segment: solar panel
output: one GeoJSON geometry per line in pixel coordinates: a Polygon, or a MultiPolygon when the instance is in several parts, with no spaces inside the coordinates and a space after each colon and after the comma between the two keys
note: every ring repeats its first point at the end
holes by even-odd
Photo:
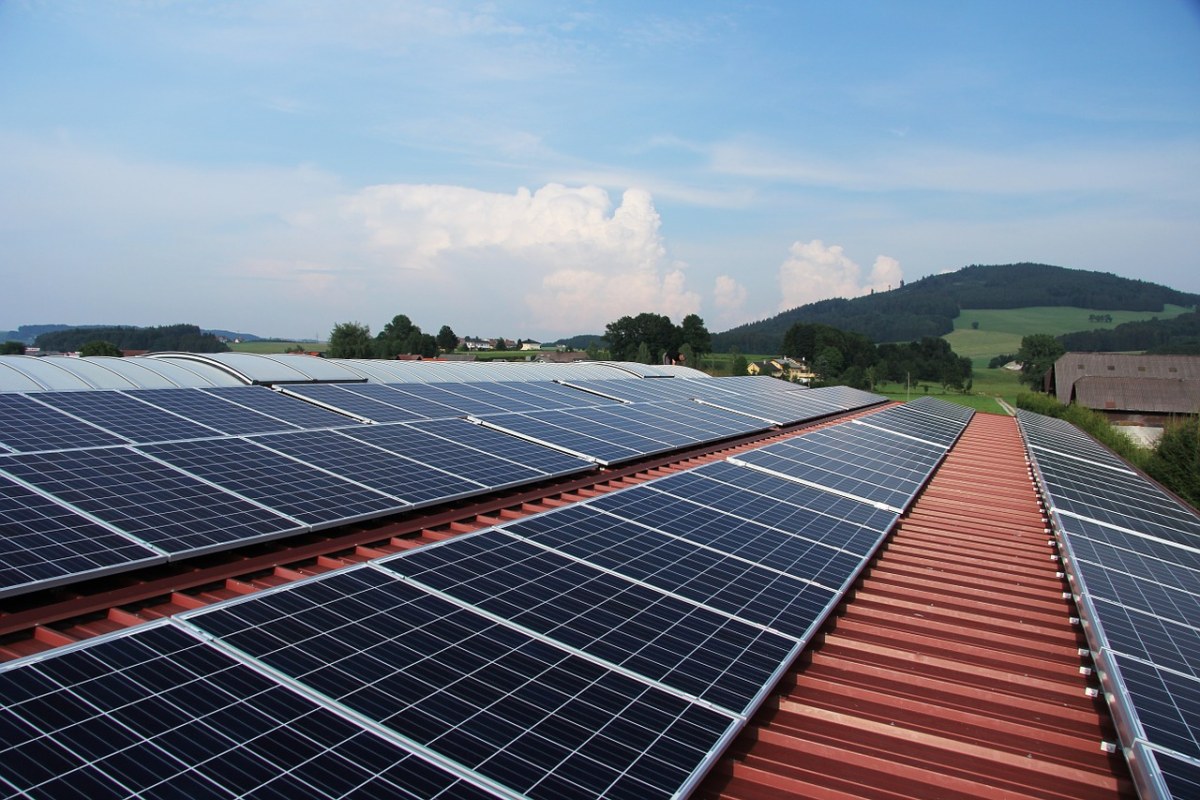
{"type": "Polygon", "coordinates": [[[476,414],[491,414],[502,413],[507,410],[498,402],[497,398],[484,396],[467,384],[447,383],[440,384],[427,383],[423,384],[407,384],[391,387],[403,392],[429,401],[447,406],[455,410],[457,416],[476,414]]]}
{"type": "Polygon", "coordinates": [[[261,413],[289,423],[303,429],[311,429],[347,426],[358,424],[357,420],[266,388],[261,386],[206,387],[199,390],[205,392],[261,413]]]}
{"type": "Polygon", "coordinates": [[[683,796],[739,725],[736,719],[519,632],[370,567],[354,568],[186,616],[189,622],[323,696],[440,755],[533,799],[575,796],[646,798],[683,796]]]}
{"type": "Polygon", "coordinates": [[[1122,654],[1113,654],[1111,660],[1119,675],[1122,691],[1113,693],[1118,697],[1126,697],[1136,710],[1136,720],[1140,736],[1160,747],[1169,749],[1193,759],[1200,759],[1200,681],[1122,654]]]}
{"type": "Polygon", "coordinates": [[[403,391],[403,386],[368,383],[342,384],[343,390],[378,402],[397,407],[410,414],[408,418],[437,419],[459,417],[463,416],[459,411],[446,405],[428,400],[403,391]]]}
{"type": "Polygon", "coordinates": [[[417,422],[409,425],[424,432],[534,469],[546,476],[558,476],[593,469],[595,465],[591,462],[479,425],[458,419],[446,419],[417,422]]]}
{"type": "Polygon", "coordinates": [[[138,390],[135,395],[137,399],[174,413],[223,433],[235,435],[292,430],[296,430],[298,426],[252,410],[216,395],[192,388],[138,390]]]}
{"type": "Polygon", "coordinates": [[[865,537],[853,536],[831,540],[840,548],[864,554],[874,550],[877,535],[889,531],[897,518],[897,512],[882,509],[783,478],[738,466],[728,461],[721,461],[670,476],[652,484],[653,488],[677,494],[769,526],[811,537],[815,535],[807,526],[812,514],[852,523],[869,531],[865,537]],[[731,494],[730,488],[738,490],[731,494]]]}
{"type": "Polygon", "coordinates": [[[343,414],[375,422],[387,422],[408,421],[421,418],[420,414],[402,408],[397,404],[389,404],[348,389],[340,384],[297,384],[281,388],[282,394],[295,396],[316,404],[336,410],[343,414]]]}
{"type": "Polygon", "coordinates": [[[0,724],[5,734],[0,745],[0,775],[10,791],[24,797],[348,798],[481,798],[493,796],[390,740],[290,689],[173,626],[159,625],[34,660],[0,667],[0,724]]]}
{"type": "Polygon", "coordinates": [[[316,529],[375,517],[404,510],[409,506],[403,501],[300,462],[248,440],[228,438],[140,446],[141,450],[172,465],[300,521],[316,529]]]}
{"type": "MultiPolygon", "coordinates": [[[[810,514],[804,522],[808,530],[825,541],[808,538],[742,518],[714,507],[700,504],[671,493],[669,489],[659,490],[655,482],[648,486],[640,486],[609,494],[591,501],[589,505],[697,545],[746,559],[792,576],[838,590],[856,576],[865,559],[860,555],[840,549],[826,542],[846,541],[856,536],[879,543],[880,534],[846,522],[810,514]]],[[[686,487],[676,485],[675,490],[686,492],[686,487]]],[[[739,494],[739,490],[728,487],[731,494],[739,494]]]]}
{"type": "Polygon", "coordinates": [[[176,415],[136,400],[132,394],[113,391],[81,391],[77,392],[45,392],[38,395],[39,400],[87,421],[130,441],[138,443],[211,437],[220,433],[212,428],[195,423],[176,415]]]}
{"type": "Polygon", "coordinates": [[[535,414],[516,414],[485,418],[478,420],[487,427],[604,464],[609,464],[636,458],[649,452],[653,452],[667,448],[662,443],[649,441],[639,436],[620,436],[621,442],[605,438],[605,434],[616,433],[610,426],[587,426],[588,432],[581,430],[582,422],[566,417],[562,411],[546,411],[535,414]]]}
{"type": "Polygon", "coordinates": [[[164,556],[0,475],[0,597],[98,576],[116,571],[166,561],[164,556]]]}
{"type": "Polygon", "coordinates": [[[540,471],[509,461],[425,432],[416,427],[407,425],[373,425],[345,432],[348,436],[435,468],[490,489],[530,482],[546,477],[540,471]]]}
{"type": "Polygon", "coordinates": [[[415,505],[422,505],[483,492],[486,488],[478,483],[412,460],[333,431],[312,430],[300,432],[254,437],[255,442],[350,480],[415,505]]]}
{"type": "Polygon", "coordinates": [[[935,413],[933,407],[913,407],[909,405],[893,406],[858,419],[863,426],[872,426],[936,444],[948,449],[957,439],[968,421],[956,418],[946,418],[935,413]]]}
{"type": "Polygon", "coordinates": [[[583,504],[564,508],[505,525],[506,531],[686,599],[804,641],[820,621],[837,594],[833,590],[789,576],[744,559],[711,550],[619,518],[583,504]]]}
{"type": "Polygon", "coordinates": [[[1167,796],[1174,798],[1189,798],[1200,797],[1200,763],[1186,760],[1172,754],[1154,750],[1141,744],[1137,749],[1135,758],[1142,762],[1151,761],[1158,772],[1167,796]]]}
{"type": "Polygon", "coordinates": [[[156,548],[175,556],[225,548],[253,541],[289,535],[305,530],[304,526],[124,447],[6,456],[0,466],[6,472],[156,548]]]}
{"type": "Polygon", "coordinates": [[[123,444],[126,440],[79,419],[70,416],[21,394],[11,393],[0,393],[0,442],[10,450],[28,452],[123,444]]]}
{"type": "Polygon", "coordinates": [[[869,502],[881,503],[892,509],[903,510],[920,486],[917,477],[910,472],[892,468],[882,471],[864,465],[863,451],[831,448],[819,441],[806,441],[809,437],[796,437],[741,454],[730,462],[768,471],[869,502]]]}
{"type": "Polygon", "coordinates": [[[845,411],[844,407],[829,400],[815,390],[799,390],[791,392],[748,394],[728,398],[720,397],[708,397],[702,401],[717,408],[752,416],[779,425],[802,422],[845,411]]]}
{"type": "Polygon", "coordinates": [[[1130,760],[1140,789],[1160,793],[1170,784],[1185,794],[1195,774],[1175,760],[1162,761],[1160,750],[1169,750],[1195,761],[1200,759],[1200,568],[1200,517],[1063,421],[1023,412],[1018,417],[1061,540],[1062,554],[1092,652],[1123,746],[1135,755],[1130,760]]]}
{"type": "Polygon", "coordinates": [[[433,589],[561,643],[685,693],[742,714],[770,684],[795,651],[797,642],[729,618],[492,530],[385,559],[381,565],[433,589]]]}

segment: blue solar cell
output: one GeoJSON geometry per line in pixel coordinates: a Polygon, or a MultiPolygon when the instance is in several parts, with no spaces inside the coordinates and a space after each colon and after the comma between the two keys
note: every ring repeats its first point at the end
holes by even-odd
{"type": "Polygon", "coordinates": [[[289,423],[303,429],[309,429],[351,426],[359,423],[351,418],[260,386],[207,387],[200,390],[261,413],[289,423]]]}
{"type": "Polygon", "coordinates": [[[588,566],[493,530],[415,551],[384,561],[383,566],[499,617],[648,678],[739,713],[745,713],[753,700],[769,685],[796,648],[795,642],[588,566]]]}
{"type": "Polygon", "coordinates": [[[139,443],[219,436],[220,431],[193,422],[135,399],[135,394],[110,391],[82,391],[78,392],[48,392],[37,395],[39,400],[94,424],[130,441],[139,443]]]}
{"type": "Polygon", "coordinates": [[[9,788],[26,797],[205,797],[406,798],[428,797],[481,799],[491,795],[391,741],[294,692],[175,627],[162,625],[0,670],[0,727],[6,732],[0,748],[0,774],[9,788]]]}
{"type": "Polygon", "coordinates": [[[483,426],[456,419],[411,422],[411,426],[424,432],[534,469],[548,476],[564,475],[595,468],[593,463],[560,452],[483,426]]]}
{"type": "Polygon", "coordinates": [[[780,442],[737,456],[734,462],[765,470],[869,501],[884,503],[892,509],[903,509],[920,486],[916,482],[878,473],[860,466],[852,455],[848,454],[840,458],[816,455],[812,452],[785,442],[780,442]]]}
{"type": "Polygon", "coordinates": [[[285,394],[298,396],[310,402],[334,409],[345,415],[357,417],[375,422],[388,422],[407,421],[421,418],[420,414],[403,408],[396,404],[388,404],[350,389],[352,385],[330,384],[299,384],[282,388],[285,394]]]}
{"type": "Polygon", "coordinates": [[[15,594],[149,564],[164,562],[165,557],[118,533],[114,532],[63,506],[0,476],[0,596],[15,594]]]}
{"type": "Polygon", "coordinates": [[[1137,721],[1146,739],[1158,746],[1170,749],[1194,759],[1200,759],[1200,681],[1158,667],[1124,655],[1115,655],[1111,658],[1118,670],[1129,700],[1136,712],[1137,721]]]}
{"type": "Polygon", "coordinates": [[[227,400],[222,396],[191,388],[140,390],[132,394],[137,399],[154,405],[221,432],[234,435],[295,430],[297,426],[252,410],[227,400]]]}
{"type": "MultiPolygon", "coordinates": [[[[864,562],[863,557],[820,542],[764,525],[658,490],[657,482],[609,494],[591,501],[589,505],[628,520],[635,521],[688,542],[743,558],[800,579],[812,581],[833,589],[839,589],[857,574],[864,562]]],[[[809,514],[809,530],[822,539],[847,539],[856,535],[869,535],[878,542],[881,536],[853,524],[809,514]]]]}
{"type": "Polygon", "coordinates": [[[582,504],[524,519],[505,526],[506,531],[623,575],[714,609],[775,630],[799,640],[806,640],[828,611],[837,594],[833,590],[789,576],[743,559],[717,552],[665,535],[582,504]]]}
{"type": "Polygon", "coordinates": [[[690,499],[790,532],[813,537],[807,522],[810,514],[849,522],[862,527],[869,532],[866,536],[852,535],[845,539],[821,539],[841,548],[861,555],[873,551],[881,534],[889,530],[897,519],[897,512],[882,509],[759,471],[745,468],[726,461],[712,463],[668,477],[654,484],[656,488],[686,496],[690,499]],[[673,489],[676,485],[687,486],[686,493],[673,489]]]}
{"type": "Polygon", "coordinates": [[[436,403],[448,406],[456,411],[456,417],[474,414],[494,414],[506,411],[497,398],[484,395],[465,384],[450,383],[436,384],[418,384],[390,385],[396,390],[436,403]]]}
{"type": "Polygon", "coordinates": [[[619,442],[606,438],[606,434],[615,433],[611,427],[587,426],[587,432],[579,429],[585,427],[579,420],[573,420],[564,416],[562,411],[547,411],[534,414],[517,414],[483,418],[487,426],[552,447],[606,464],[634,459],[649,452],[666,448],[660,443],[648,442],[642,437],[622,436],[619,442]]]}
{"type": "Polygon", "coordinates": [[[347,431],[346,435],[476,483],[486,488],[496,488],[534,481],[546,477],[541,472],[425,432],[418,427],[407,425],[374,425],[347,431]]]}
{"type": "Polygon", "coordinates": [[[5,471],[151,545],[173,555],[233,547],[251,541],[274,538],[300,532],[306,527],[124,447],[63,452],[6,456],[1,465],[5,471]]]}
{"type": "Polygon", "coordinates": [[[1101,621],[1104,637],[1112,650],[1153,664],[1160,668],[1191,677],[1197,684],[1197,698],[1200,699],[1200,631],[1186,621],[1177,621],[1150,613],[1132,609],[1124,605],[1093,596],[1091,600],[1095,612],[1101,621]]]}
{"type": "Polygon", "coordinates": [[[483,492],[487,489],[481,484],[367,444],[335,431],[312,430],[303,432],[261,436],[252,439],[257,443],[407,502],[420,505],[483,492]]]}
{"type": "Polygon", "coordinates": [[[28,452],[123,444],[125,440],[96,426],[75,418],[20,394],[0,393],[0,442],[11,450],[28,452]]]}
{"type": "Polygon", "coordinates": [[[401,386],[368,383],[342,384],[343,390],[398,408],[410,415],[405,419],[440,419],[462,417],[462,413],[444,404],[433,402],[403,391],[401,386]]]}
{"type": "Polygon", "coordinates": [[[467,610],[372,568],[360,567],[188,616],[191,623],[336,702],[519,793],[535,798],[574,796],[650,798],[675,796],[701,773],[717,754],[717,745],[737,727],[736,719],[656,688],[467,610]]]}
{"type": "Polygon", "coordinates": [[[213,439],[140,446],[140,450],[229,490],[317,528],[380,516],[407,509],[408,503],[320,470],[244,439],[213,439]]]}

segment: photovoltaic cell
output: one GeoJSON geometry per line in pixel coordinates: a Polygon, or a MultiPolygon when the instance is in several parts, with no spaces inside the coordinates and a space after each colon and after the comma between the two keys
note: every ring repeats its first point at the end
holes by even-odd
{"type": "Polygon", "coordinates": [[[446,798],[479,799],[490,796],[437,766],[300,695],[170,625],[161,625],[0,670],[0,775],[10,791],[24,797],[255,798],[446,798]]]}
{"type": "Polygon", "coordinates": [[[123,444],[124,440],[113,434],[40,403],[22,394],[0,393],[0,442],[13,451],[28,452],[123,444]]]}
{"type": "Polygon", "coordinates": [[[1195,759],[1200,759],[1200,681],[1180,675],[1134,658],[1118,654],[1112,657],[1129,698],[1136,709],[1137,721],[1148,741],[1195,759]]]}
{"type": "Polygon", "coordinates": [[[656,798],[677,795],[715,756],[716,744],[736,727],[733,719],[521,633],[370,567],[344,571],[188,616],[190,622],[315,691],[428,748],[533,799],[584,796],[615,798],[656,798]]]}
{"type": "Polygon", "coordinates": [[[780,442],[738,455],[735,462],[766,470],[869,501],[880,502],[894,509],[903,509],[920,486],[909,476],[884,474],[862,466],[854,454],[820,452],[821,448],[801,444],[803,437],[797,439],[780,442]]]}
{"type": "Polygon", "coordinates": [[[126,448],[110,448],[7,456],[0,463],[1,469],[141,540],[174,555],[197,551],[222,549],[256,540],[298,533],[305,527],[126,448]]]}
{"type": "Polygon", "coordinates": [[[368,383],[342,384],[343,390],[368,398],[377,402],[397,407],[410,415],[408,419],[444,419],[464,416],[460,412],[446,405],[421,398],[414,394],[403,392],[401,386],[368,383]]]}
{"type": "Polygon", "coordinates": [[[137,400],[129,394],[113,391],[82,391],[78,392],[47,392],[38,394],[39,400],[94,424],[130,441],[140,443],[218,436],[220,431],[193,422],[137,400]]]}
{"type": "Polygon", "coordinates": [[[445,419],[416,422],[409,425],[426,433],[529,467],[549,476],[565,475],[584,470],[595,469],[593,463],[529,441],[459,419],[445,419]]]}
{"type": "Polygon", "coordinates": [[[412,504],[424,504],[485,491],[483,485],[370,445],[334,431],[311,430],[302,432],[254,437],[255,442],[412,504]]]}
{"type": "Polygon", "coordinates": [[[562,411],[549,411],[532,414],[516,414],[482,419],[485,425],[498,430],[606,464],[628,460],[665,448],[661,443],[648,441],[641,437],[622,436],[620,442],[605,439],[606,434],[615,432],[610,428],[590,427],[588,432],[580,431],[577,421],[564,417],[562,411]]]}
{"type": "Polygon", "coordinates": [[[524,519],[505,526],[506,531],[649,585],[762,626],[768,627],[799,640],[806,639],[816,622],[822,618],[837,593],[832,590],[785,575],[756,564],[679,540],[581,504],[524,519]]]}
{"type": "Polygon", "coordinates": [[[407,421],[421,418],[419,414],[402,408],[397,404],[388,404],[354,391],[349,390],[341,384],[300,384],[284,387],[283,393],[298,396],[314,403],[330,407],[344,414],[376,422],[385,422],[407,421]]]}
{"type": "Polygon", "coordinates": [[[349,436],[465,479],[476,482],[482,487],[493,488],[534,481],[545,477],[541,472],[479,451],[427,433],[416,427],[405,425],[373,425],[345,432],[349,436]]]}
{"type": "Polygon", "coordinates": [[[0,476],[0,596],[10,595],[152,563],[165,562],[165,557],[62,506],[5,478],[0,476]]]}
{"type": "Polygon", "coordinates": [[[1119,603],[1093,596],[1092,604],[1101,621],[1104,634],[1110,647],[1115,651],[1191,678],[1196,681],[1198,702],[1200,702],[1200,633],[1193,625],[1134,610],[1119,603]]]}
{"type": "Polygon", "coordinates": [[[360,424],[357,420],[260,386],[232,386],[224,387],[203,388],[199,391],[209,393],[261,413],[289,423],[301,429],[311,429],[350,426],[360,424]]]}
{"type": "MultiPolygon", "coordinates": [[[[589,505],[692,543],[750,560],[797,578],[814,582],[837,590],[858,572],[864,560],[861,556],[819,542],[762,525],[658,490],[653,486],[644,485],[606,495],[591,501],[589,505]]],[[[832,539],[862,535],[879,539],[879,534],[854,525],[825,518],[821,533],[832,539]]]]}
{"type": "Polygon", "coordinates": [[[408,503],[320,470],[244,439],[227,438],[140,446],[141,450],[172,465],[317,528],[398,512],[407,508],[408,503]]]}
{"type": "Polygon", "coordinates": [[[789,659],[795,642],[618,577],[493,530],[386,559],[381,565],[483,610],[596,657],[741,714],[789,659]]]}
{"type": "Polygon", "coordinates": [[[137,399],[182,416],[225,434],[237,435],[292,430],[296,430],[297,426],[247,408],[196,388],[181,388],[177,389],[154,389],[131,392],[137,399]]]}

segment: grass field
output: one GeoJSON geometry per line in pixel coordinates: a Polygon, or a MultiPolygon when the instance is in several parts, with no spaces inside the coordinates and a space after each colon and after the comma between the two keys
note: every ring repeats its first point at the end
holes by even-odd
{"type": "Polygon", "coordinates": [[[906,401],[926,394],[940,399],[992,413],[1006,413],[996,398],[1002,399],[1011,406],[1015,406],[1017,394],[1023,389],[1018,380],[1017,373],[1005,369],[975,369],[971,394],[965,394],[954,391],[944,392],[940,385],[920,383],[907,387],[903,384],[887,383],[876,384],[875,391],[895,400],[906,401]]]}
{"type": "Polygon", "coordinates": [[[284,353],[298,346],[305,351],[322,351],[329,345],[324,342],[306,342],[271,340],[259,340],[250,342],[230,343],[230,349],[235,352],[241,352],[261,354],[273,354],[284,353]]]}
{"type": "Polygon", "coordinates": [[[1112,328],[1124,322],[1146,320],[1156,317],[1163,319],[1172,318],[1191,309],[1180,306],[1167,306],[1162,312],[1102,311],[1069,307],[1033,307],[1017,309],[963,309],[955,322],[955,330],[944,337],[958,355],[972,358],[976,370],[986,367],[989,360],[997,355],[1015,353],[1019,348],[1023,336],[1036,333],[1058,335],[1078,331],[1112,328]],[[1088,316],[1100,313],[1112,315],[1112,323],[1099,323],[1089,321],[1088,316]],[[973,329],[972,324],[978,322],[978,329],[973,329]]]}

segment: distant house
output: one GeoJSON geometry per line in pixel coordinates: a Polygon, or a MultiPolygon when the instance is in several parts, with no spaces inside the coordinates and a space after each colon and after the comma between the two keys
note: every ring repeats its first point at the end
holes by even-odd
{"type": "Polygon", "coordinates": [[[533,351],[540,350],[542,347],[541,343],[530,340],[521,342],[520,350],[525,351],[533,351]]]}
{"type": "Polygon", "coordinates": [[[1200,413],[1200,356],[1144,355],[1113,353],[1086,353],[1072,352],[1060,357],[1046,377],[1046,389],[1053,392],[1059,401],[1065,404],[1073,403],[1102,412],[1118,421],[1149,425],[1161,425],[1173,415],[1200,413]]]}
{"type": "Polygon", "coordinates": [[[492,340],[486,340],[473,337],[467,337],[462,340],[462,346],[469,351],[488,351],[493,349],[494,344],[492,340]]]}
{"type": "Polygon", "coordinates": [[[808,383],[814,376],[803,359],[798,360],[787,357],[779,357],[750,363],[747,367],[747,373],[751,375],[765,375],[795,382],[808,383]]]}

